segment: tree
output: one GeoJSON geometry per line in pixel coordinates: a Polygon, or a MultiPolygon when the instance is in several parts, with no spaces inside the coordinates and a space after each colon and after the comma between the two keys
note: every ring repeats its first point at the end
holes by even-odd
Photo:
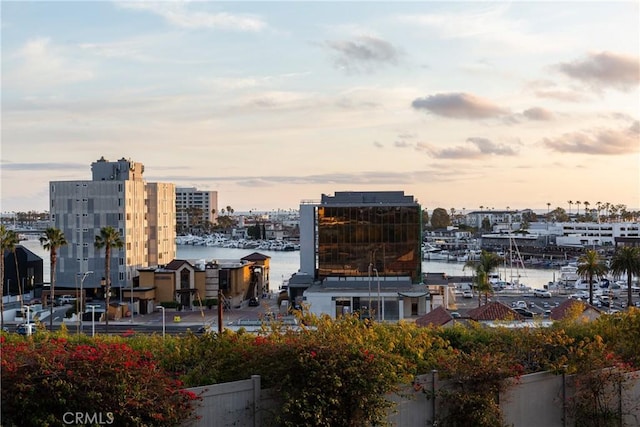
{"type": "Polygon", "coordinates": [[[105,332],[108,333],[109,308],[110,304],[111,281],[110,274],[111,252],[113,248],[122,248],[124,244],[117,230],[110,226],[100,228],[100,234],[95,236],[94,246],[97,250],[104,248],[105,250],[105,301],[106,315],[105,332]]]}
{"type": "Polygon", "coordinates": [[[427,208],[424,208],[422,211],[422,220],[423,228],[427,228],[426,227],[429,223],[429,214],[427,208]]]}
{"type": "Polygon", "coordinates": [[[627,306],[632,307],[632,277],[635,275],[640,276],[640,247],[623,246],[617,249],[612,259],[610,268],[613,274],[617,276],[618,275],[626,274],[627,278],[627,306]]]}
{"type": "Polygon", "coordinates": [[[488,295],[494,290],[489,280],[489,274],[499,267],[503,261],[503,258],[492,252],[488,252],[483,250],[478,260],[470,260],[465,263],[463,270],[468,267],[474,269],[475,275],[475,280],[478,292],[478,303],[481,304],[481,294],[484,293],[485,297],[485,305],[488,299],[488,295]]]}
{"type": "Polygon", "coordinates": [[[54,227],[50,227],[45,230],[44,236],[39,237],[42,247],[50,252],[50,313],[49,324],[51,331],[53,328],[53,308],[55,297],[56,268],[57,260],[57,252],[60,247],[67,245],[67,242],[63,232],[59,229],[54,227]]]}
{"type": "Polygon", "coordinates": [[[449,215],[444,208],[435,208],[431,216],[431,224],[434,229],[447,227],[451,223],[449,215]]]}
{"type": "Polygon", "coordinates": [[[596,277],[602,276],[607,272],[607,268],[600,257],[597,251],[593,250],[587,250],[578,260],[578,264],[577,273],[582,277],[588,279],[589,283],[589,304],[593,305],[593,278],[596,277]]]}
{"type": "Polygon", "coordinates": [[[259,223],[255,223],[254,225],[248,227],[247,230],[247,234],[251,239],[258,240],[261,238],[261,228],[259,223]]]}
{"type": "Polygon", "coordinates": [[[568,201],[569,207],[569,215],[571,215],[571,206],[573,205],[573,201],[571,200],[568,201]]]}

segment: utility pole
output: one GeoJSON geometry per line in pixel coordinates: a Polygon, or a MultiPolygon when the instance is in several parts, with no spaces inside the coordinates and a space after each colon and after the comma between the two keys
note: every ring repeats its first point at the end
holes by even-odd
{"type": "Polygon", "coordinates": [[[217,311],[218,317],[218,333],[221,334],[223,330],[223,294],[221,289],[219,287],[218,292],[218,313],[217,311]]]}

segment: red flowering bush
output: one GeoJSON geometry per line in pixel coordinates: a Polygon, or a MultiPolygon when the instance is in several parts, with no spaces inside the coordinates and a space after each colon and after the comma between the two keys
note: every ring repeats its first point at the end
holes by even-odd
{"type": "Polygon", "coordinates": [[[11,340],[3,343],[1,363],[2,373],[2,417],[4,426],[63,426],[76,419],[76,414],[80,414],[80,419],[102,420],[116,426],[166,426],[179,425],[191,416],[198,397],[192,393],[181,390],[183,385],[158,366],[149,353],[137,351],[120,342],[95,340],[89,344],[71,343],[64,337],[48,337],[40,340],[11,340]]]}

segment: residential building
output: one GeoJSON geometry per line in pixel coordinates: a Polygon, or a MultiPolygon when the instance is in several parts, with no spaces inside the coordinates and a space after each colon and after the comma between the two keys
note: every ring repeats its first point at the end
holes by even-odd
{"type": "Polygon", "coordinates": [[[111,284],[115,297],[123,295],[117,288],[131,288],[137,279],[139,269],[157,263],[167,262],[175,258],[175,185],[168,183],[148,183],[143,179],[144,165],[124,158],[110,162],[103,157],[91,164],[92,180],[74,181],[51,181],[49,185],[51,224],[63,232],[68,243],[58,249],[58,255],[56,283],[67,287],[77,285],[78,276],[82,273],[92,271],[86,278],[85,287],[89,289],[99,289],[104,283],[104,249],[94,248],[95,238],[103,227],[111,226],[118,231],[124,244],[122,249],[112,248],[111,259],[111,284]]]}
{"type": "MultiPolygon", "coordinates": [[[[178,302],[185,310],[194,309],[206,304],[213,299],[218,299],[220,292],[229,305],[235,307],[240,306],[251,298],[260,298],[268,292],[269,284],[270,257],[259,253],[253,253],[238,260],[173,260],[165,265],[144,268],[140,268],[139,288],[133,288],[133,299],[139,301],[141,313],[152,312],[157,304],[165,302],[178,302]]],[[[125,302],[131,297],[129,290],[125,290],[124,297],[125,302]]]]}
{"type": "Polygon", "coordinates": [[[322,195],[320,202],[303,202],[300,206],[300,269],[293,280],[289,280],[289,297],[292,304],[305,303],[311,312],[317,314],[328,314],[334,317],[353,312],[374,317],[379,320],[391,321],[418,316],[430,310],[430,294],[422,281],[421,260],[421,208],[414,198],[399,191],[380,192],[336,192],[334,196],[322,195]]]}
{"type": "Polygon", "coordinates": [[[36,284],[41,284],[43,279],[43,259],[28,249],[21,245],[15,245],[15,257],[13,251],[5,250],[3,255],[4,257],[4,285],[3,289],[4,295],[19,295],[21,289],[24,294],[32,290],[36,284]]]}
{"type": "Polygon", "coordinates": [[[206,228],[207,223],[217,223],[218,211],[218,198],[217,191],[201,191],[194,187],[177,187],[176,192],[175,208],[176,210],[176,223],[178,232],[191,232],[198,229],[206,228]]]}

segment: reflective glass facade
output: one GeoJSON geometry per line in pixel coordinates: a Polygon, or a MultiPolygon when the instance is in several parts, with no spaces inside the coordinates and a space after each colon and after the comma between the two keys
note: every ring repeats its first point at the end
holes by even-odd
{"type": "Polygon", "coordinates": [[[319,280],[329,276],[361,277],[373,275],[375,270],[380,277],[402,276],[411,278],[412,283],[421,283],[421,209],[417,203],[396,206],[379,204],[375,205],[321,206],[317,208],[317,268],[319,280]]]}

